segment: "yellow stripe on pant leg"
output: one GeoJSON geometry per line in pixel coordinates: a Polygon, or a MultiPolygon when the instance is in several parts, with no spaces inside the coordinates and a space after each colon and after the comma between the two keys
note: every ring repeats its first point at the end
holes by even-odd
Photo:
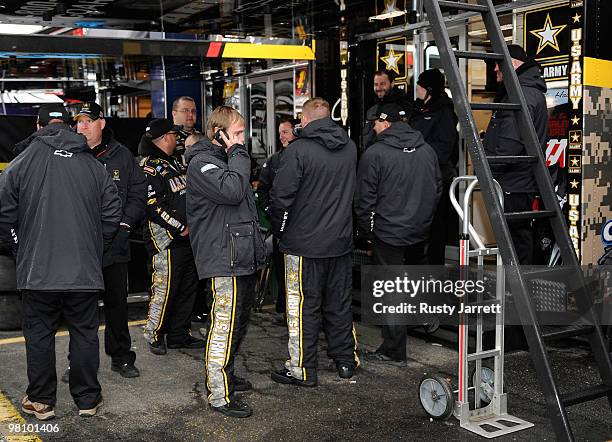
{"type": "Polygon", "coordinates": [[[355,327],[353,322],[352,328],[352,332],[354,339],[354,355],[356,364],[356,368],[360,366],[360,360],[357,354],[358,343],[357,338],[355,327]]]}
{"type": "Polygon", "coordinates": [[[302,380],[306,381],[306,370],[303,366],[303,310],[304,295],[303,292],[303,280],[302,282],[303,272],[302,265],[303,261],[303,257],[299,256],[299,292],[300,296],[299,313],[299,338],[300,360],[300,367],[302,367],[302,380]]]}
{"type": "Polygon", "coordinates": [[[208,397],[210,404],[214,407],[225,406],[229,401],[229,383],[225,370],[231,350],[231,340],[234,326],[235,306],[235,280],[230,277],[216,277],[214,281],[214,291],[213,318],[209,332],[207,344],[206,366],[207,372],[207,385],[210,393],[208,397]]]}
{"type": "Polygon", "coordinates": [[[158,338],[157,334],[163,324],[169,297],[170,292],[172,271],[171,270],[171,253],[170,249],[167,249],[166,253],[167,263],[167,275],[165,293],[165,297],[164,302],[160,316],[156,329],[154,331],[154,335],[157,340],[158,338]]]}
{"type": "Polygon", "coordinates": [[[226,400],[229,404],[230,400],[229,395],[229,383],[225,369],[230,358],[233,335],[236,311],[237,281],[235,275],[232,279],[232,306],[231,323],[229,332],[228,336],[227,351],[225,362],[222,371],[224,376],[225,382],[226,400]]]}
{"type": "MultiPolygon", "coordinates": [[[[209,329],[209,332],[207,338],[207,342],[205,354],[205,362],[206,382],[208,391],[212,392],[209,381],[210,381],[208,360],[211,338],[212,334],[209,329]]],[[[213,302],[210,310],[211,324],[210,328],[212,329],[215,319],[214,311],[215,311],[216,298],[215,281],[214,276],[211,280],[211,286],[213,297],[213,302]]],[[[209,392],[208,398],[210,401],[211,394],[209,392]]]]}

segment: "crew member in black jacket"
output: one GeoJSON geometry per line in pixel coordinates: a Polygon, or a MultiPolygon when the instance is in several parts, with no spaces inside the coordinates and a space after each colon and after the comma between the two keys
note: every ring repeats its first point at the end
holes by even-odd
{"type": "MultiPolygon", "coordinates": [[[[508,49],[534,125],[542,150],[545,151],[548,128],[548,113],[544,94],[547,88],[537,63],[527,57],[522,47],[509,44],[508,49]]],[[[504,211],[509,212],[533,211],[532,206],[537,193],[535,178],[530,163],[519,163],[518,164],[491,166],[493,177],[498,181],[504,192],[504,211]]],[[[523,139],[512,111],[495,111],[488,126],[483,144],[488,155],[511,156],[526,155],[523,139]]],[[[508,221],[509,228],[520,264],[525,265],[533,264],[533,233],[531,220],[508,221]]],[[[495,101],[505,103],[510,102],[503,84],[503,75],[496,64],[497,81],[499,88],[495,101]]]]}
{"type": "Polygon", "coordinates": [[[412,95],[408,95],[396,86],[394,82],[395,76],[393,72],[384,69],[375,72],[373,79],[373,87],[376,98],[376,102],[366,112],[366,120],[363,133],[363,148],[367,148],[376,142],[376,134],[373,129],[372,120],[375,116],[379,114],[379,107],[384,104],[393,103],[399,105],[404,111],[406,116],[410,116],[412,109],[412,95]]]}
{"type": "MultiPolygon", "coordinates": [[[[420,132],[414,130],[401,119],[402,108],[393,104],[380,106],[380,112],[373,122],[378,141],[365,152],[360,160],[354,206],[359,225],[363,231],[370,233],[373,249],[373,260],[376,265],[416,265],[427,264],[426,251],[432,220],[441,194],[441,176],[435,151],[424,141],[420,132]]],[[[376,362],[406,363],[407,325],[385,325],[382,330],[383,342],[376,352],[367,354],[367,359],[376,362]]]]}
{"type": "Polygon", "coordinates": [[[76,132],[85,136],[94,156],[102,163],[117,187],[122,201],[123,214],[119,229],[110,250],[103,257],[103,269],[105,286],[104,307],[106,321],[105,336],[105,351],[112,359],[111,369],[125,378],[139,377],[139,370],[134,366],[136,355],[131,349],[131,339],[128,325],[127,282],[130,257],[130,247],[129,238],[131,229],[139,224],[145,216],[146,194],[146,179],[132,152],[113,138],[111,130],[107,126],[101,107],[97,103],[82,103],[74,117],[76,121],[76,132]]]}
{"type": "Polygon", "coordinates": [[[26,344],[28,385],[22,404],[22,411],[42,420],[53,418],[57,383],[55,357],[55,335],[63,319],[70,332],[71,371],[70,376],[70,391],[82,417],[95,415],[102,402],[101,388],[97,378],[99,363],[98,316],[98,295],[104,288],[102,265],[102,254],[110,247],[122,217],[121,200],[110,176],[92,154],[84,136],[74,133],[66,124],[50,124],[38,131],[27,149],[14,159],[0,177],[0,242],[13,238],[17,238],[16,270],[17,288],[22,291],[23,329],[26,344]]]}
{"type": "Polygon", "coordinates": [[[244,119],[236,110],[226,106],[220,106],[213,111],[207,121],[206,139],[195,144],[187,151],[188,175],[187,216],[191,231],[190,238],[200,279],[210,278],[213,297],[205,360],[209,403],[214,410],[230,417],[242,418],[250,416],[252,412],[249,405],[235,399],[233,391],[244,391],[252,388],[251,382],[234,375],[234,357],[246,332],[251,309],[253,304],[256,271],[265,261],[265,247],[259,229],[258,214],[250,184],[250,157],[244,146],[244,119]]]}
{"type": "Polygon", "coordinates": [[[191,334],[191,317],[197,291],[198,282],[194,259],[188,238],[189,232],[186,219],[186,171],[177,158],[173,156],[176,148],[176,135],[179,128],[169,119],[158,119],[152,121],[147,127],[140,144],[140,152],[144,157],[141,162],[148,183],[147,218],[144,230],[145,244],[152,261],[151,296],[145,334],[151,352],[158,355],[166,355],[166,335],[168,348],[203,348],[205,344],[204,340],[194,338],[191,334]]]}
{"type": "Polygon", "coordinates": [[[272,188],[270,213],[273,231],[280,239],[280,249],[285,255],[287,318],[289,333],[288,347],[290,359],[283,369],[272,372],[272,379],[278,383],[317,386],[317,346],[319,330],[322,323],[328,342],[327,354],[334,360],[340,378],[350,378],[359,362],[356,353],[357,342],[352,321],[351,300],[352,274],[351,252],[352,248],[352,202],[355,185],[355,174],[357,154],[356,147],[344,130],[331,120],[329,103],[321,98],[312,98],[304,104],[302,112],[302,129],[300,137],[294,141],[284,154],[272,188]]]}
{"type": "Polygon", "coordinates": [[[428,247],[428,265],[445,265],[445,247],[452,240],[458,241],[458,217],[451,204],[449,194],[450,186],[455,176],[459,152],[459,136],[457,130],[458,119],[454,111],[452,102],[445,91],[445,79],[442,73],[437,69],[432,69],[422,72],[417,81],[415,106],[409,120],[410,126],[422,134],[426,143],[430,145],[437,154],[438,162],[442,176],[442,192],[431,227],[431,234],[428,247]]]}
{"type": "MultiPolygon", "coordinates": [[[[291,142],[295,140],[294,128],[299,122],[293,119],[283,119],[279,125],[279,137],[281,144],[281,148],[267,159],[263,165],[259,177],[259,183],[257,187],[257,192],[260,205],[267,214],[270,203],[270,192],[277,172],[280,166],[282,154],[291,142]]],[[[284,316],[286,311],[285,298],[285,285],[284,262],[283,255],[278,248],[278,239],[273,237],[273,252],[272,257],[278,289],[278,294],[276,304],[276,311],[280,318],[284,316]]]]}

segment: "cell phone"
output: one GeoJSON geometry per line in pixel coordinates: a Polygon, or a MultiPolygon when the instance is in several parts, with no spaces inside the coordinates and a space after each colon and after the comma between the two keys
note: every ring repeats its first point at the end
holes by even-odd
{"type": "Polygon", "coordinates": [[[227,148],[227,146],[222,137],[221,136],[221,132],[227,138],[229,139],[228,133],[221,129],[216,132],[214,136],[214,140],[215,140],[224,147],[227,148]]]}

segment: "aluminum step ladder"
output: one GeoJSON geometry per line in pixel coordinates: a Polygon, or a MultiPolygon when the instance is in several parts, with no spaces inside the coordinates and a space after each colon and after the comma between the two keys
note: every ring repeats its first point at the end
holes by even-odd
{"type": "Polygon", "coordinates": [[[592,310],[592,295],[585,289],[584,278],[565,223],[523,93],[516,74],[491,0],[477,0],[476,5],[458,1],[424,0],[424,4],[445,72],[451,89],[463,136],[466,141],[501,257],[506,269],[507,281],[513,295],[516,307],[521,311],[521,322],[557,439],[570,441],[574,438],[565,407],[601,398],[606,396],[612,410],[612,363],[599,322],[592,310]],[[532,219],[545,217],[550,222],[564,265],[570,268],[573,280],[579,282],[580,290],[575,295],[577,307],[588,326],[549,334],[543,333],[534,308],[526,275],[520,267],[507,224],[508,220],[532,219]],[[560,393],[550,364],[545,341],[569,337],[581,334],[587,338],[601,378],[601,383],[593,387],[578,388],[570,393],[560,393]],[[528,163],[532,168],[545,210],[505,213],[496,195],[490,164],[515,164],[519,162],[528,163]],[[526,149],[526,154],[518,156],[505,156],[487,157],[477,130],[473,114],[473,110],[498,110],[513,111],[526,149]],[[470,103],[457,62],[457,58],[496,60],[503,74],[504,84],[511,103],[470,103]],[[494,53],[459,51],[453,51],[441,9],[481,13],[494,53]]]}

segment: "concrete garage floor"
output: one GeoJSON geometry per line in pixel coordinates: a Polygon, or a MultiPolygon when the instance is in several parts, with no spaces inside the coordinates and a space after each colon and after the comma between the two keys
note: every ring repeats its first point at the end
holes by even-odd
{"type": "MultiPolygon", "coordinates": [[[[426,373],[442,373],[456,381],[456,351],[418,337],[409,337],[409,364],[404,368],[366,363],[353,379],[345,381],[338,378],[324,351],[320,352],[319,388],[309,389],[275,384],[269,377],[270,370],[280,367],[286,356],[286,328],[274,324],[273,315],[265,312],[254,314],[251,326],[236,363],[238,374],[252,380],[255,390],[241,395],[254,408],[254,416],[248,419],[231,419],[207,409],[202,351],[186,351],[170,350],[167,356],[155,356],[148,351],[139,325],[131,327],[134,348],[138,355],[137,364],[141,371],[141,378],[126,380],[110,370],[110,361],[101,350],[100,381],[102,385],[105,404],[97,416],[89,419],[79,418],[66,384],[58,383],[57,419],[48,422],[58,425],[58,433],[37,433],[43,441],[188,441],[364,440],[475,440],[481,438],[460,428],[456,420],[431,421],[421,409],[417,395],[418,381],[426,373]]],[[[504,440],[554,440],[538,384],[527,353],[516,353],[507,356],[506,377],[510,413],[533,422],[536,427],[499,439],[504,440]]],[[[23,343],[7,343],[6,339],[20,334],[0,332],[0,392],[17,408],[26,388],[25,351],[23,343]]],[[[600,400],[570,408],[570,417],[577,440],[605,441],[612,438],[612,413],[606,400],[600,400]]],[[[552,363],[567,390],[597,381],[587,350],[560,347],[552,350],[552,363]]],[[[379,329],[356,324],[361,349],[375,349],[379,341],[379,329]]],[[[60,335],[57,340],[58,379],[65,367],[68,338],[60,335]]],[[[0,441],[9,436],[6,418],[0,413],[0,441]]],[[[145,313],[141,312],[131,319],[142,319],[145,313]]],[[[26,418],[26,422],[36,424],[36,419],[26,418]]]]}

